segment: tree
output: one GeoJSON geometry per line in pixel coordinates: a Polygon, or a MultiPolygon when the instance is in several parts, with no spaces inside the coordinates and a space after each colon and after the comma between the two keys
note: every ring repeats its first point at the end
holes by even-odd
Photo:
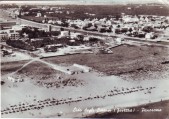
{"type": "Polygon", "coordinates": [[[60,31],[64,31],[64,27],[63,29],[61,26],[60,31]]]}
{"type": "Polygon", "coordinates": [[[5,48],[3,47],[5,46],[1,45],[1,49],[5,48]]]}
{"type": "Polygon", "coordinates": [[[118,13],[116,16],[116,20],[119,20],[120,16],[121,17],[118,13]]]}
{"type": "Polygon", "coordinates": [[[60,31],[51,31],[51,35],[56,36],[60,35],[60,31]]]}
{"type": "Polygon", "coordinates": [[[129,32],[132,32],[133,31],[132,28],[129,28],[129,32]]]}

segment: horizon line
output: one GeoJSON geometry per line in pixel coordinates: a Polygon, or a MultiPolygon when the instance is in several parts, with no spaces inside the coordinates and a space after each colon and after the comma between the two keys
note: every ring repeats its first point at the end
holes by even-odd
{"type": "Polygon", "coordinates": [[[1,0],[3,1],[0,1],[0,4],[23,4],[21,5],[25,4],[32,5],[32,4],[45,5],[112,5],[123,4],[121,5],[128,4],[150,4],[148,3],[154,4],[152,3],[158,4],[156,3],[161,4],[168,4],[169,6],[169,3],[167,1],[163,0],[151,1],[153,0],[142,0],[142,2],[137,2],[140,0],[130,2],[126,2],[126,0],[123,0],[123,3],[121,0],[121,2],[113,0],[114,1],[110,1],[110,0],[106,2],[106,1],[99,2],[99,0],[97,1],[92,0],[94,1],[81,0],[77,0],[79,1],[75,0],[71,1],[72,0],[58,0],[54,1],[56,0],[47,1],[43,0],[43,1],[38,0],[34,1],[33,0],[27,1],[14,1],[16,0],[5,1],[1,0]]]}

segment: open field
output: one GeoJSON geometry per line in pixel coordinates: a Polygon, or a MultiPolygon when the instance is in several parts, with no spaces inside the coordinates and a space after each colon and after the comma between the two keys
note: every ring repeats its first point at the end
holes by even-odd
{"type": "Polygon", "coordinates": [[[61,74],[61,72],[55,70],[46,65],[36,61],[34,62],[33,62],[29,65],[23,68],[23,69],[17,72],[21,75],[22,74],[24,74],[31,77],[35,77],[35,79],[38,78],[36,79],[40,79],[35,76],[43,75],[47,75],[51,76],[52,74],[59,73],[61,74]]]}
{"type": "Polygon", "coordinates": [[[160,64],[163,62],[169,60],[168,54],[169,49],[168,48],[152,46],[137,46],[127,45],[123,45],[112,49],[113,53],[107,54],[79,54],[63,56],[47,58],[45,59],[44,60],[58,64],[63,63],[71,64],[78,63],[76,64],[86,65],[100,72],[102,72],[109,75],[118,75],[126,73],[130,73],[139,71],[144,70],[148,70],[155,71],[162,70],[164,65],[160,64]]]}
{"type": "Polygon", "coordinates": [[[1,62],[1,76],[11,73],[22,67],[24,64],[28,62],[29,61],[24,60],[26,61],[22,61],[8,62],[1,62]]]}

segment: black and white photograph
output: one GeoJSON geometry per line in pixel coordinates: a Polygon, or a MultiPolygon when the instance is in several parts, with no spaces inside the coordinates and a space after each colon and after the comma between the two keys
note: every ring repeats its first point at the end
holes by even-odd
{"type": "Polygon", "coordinates": [[[28,1],[0,0],[0,26],[1,80],[1,118],[100,118],[123,119],[169,119],[169,0],[52,0],[48,1],[32,0],[28,1]]]}

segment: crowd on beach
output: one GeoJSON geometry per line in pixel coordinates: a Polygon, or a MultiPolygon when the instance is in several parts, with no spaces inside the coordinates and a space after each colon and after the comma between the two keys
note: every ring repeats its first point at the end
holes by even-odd
{"type": "Polygon", "coordinates": [[[58,88],[64,86],[76,86],[74,87],[83,86],[84,85],[84,81],[83,80],[79,80],[75,78],[69,78],[65,79],[64,80],[62,79],[54,81],[49,82],[47,81],[48,82],[38,81],[35,83],[39,86],[42,86],[46,88],[58,88]]]}
{"type": "Polygon", "coordinates": [[[120,89],[116,87],[115,87],[111,90],[110,90],[106,93],[103,95],[98,95],[86,97],[81,97],[83,96],[78,97],[75,99],[71,98],[71,97],[64,99],[63,98],[61,99],[49,98],[44,100],[40,100],[34,99],[34,102],[32,103],[25,102],[21,102],[17,105],[12,105],[6,108],[1,110],[1,115],[3,116],[5,114],[17,113],[22,112],[34,110],[40,110],[47,107],[55,106],[59,105],[66,104],[76,103],[82,101],[98,99],[103,99],[107,97],[110,97],[120,95],[125,95],[136,92],[144,91],[144,95],[145,94],[151,93],[151,90],[157,87],[148,87],[136,86],[138,87],[126,88],[123,87],[120,89]]]}

